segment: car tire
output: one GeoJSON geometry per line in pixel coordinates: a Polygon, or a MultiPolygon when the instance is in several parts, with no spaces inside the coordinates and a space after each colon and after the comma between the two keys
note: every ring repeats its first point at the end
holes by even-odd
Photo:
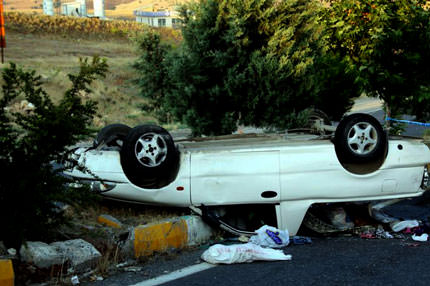
{"type": "Polygon", "coordinates": [[[179,169],[179,153],[174,143],[172,136],[163,128],[155,125],[141,125],[134,128],[130,131],[125,139],[120,155],[120,159],[123,170],[130,182],[140,187],[150,189],[156,189],[161,188],[169,184],[175,179],[179,169]]]}
{"type": "Polygon", "coordinates": [[[109,147],[122,147],[124,141],[129,132],[132,128],[124,124],[110,124],[101,129],[97,135],[96,139],[94,141],[94,147],[98,147],[102,144],[104,144],[109,147]]]}
{"type": "Polygon", "coordinates": [[[343,118],[336,129],[334,142],[337,155],[341,163],[369,163],[382,160],[386,156],[388,145],[387,136],[380,123],[371,115],[360,113],[356,113],[343,118]]]}

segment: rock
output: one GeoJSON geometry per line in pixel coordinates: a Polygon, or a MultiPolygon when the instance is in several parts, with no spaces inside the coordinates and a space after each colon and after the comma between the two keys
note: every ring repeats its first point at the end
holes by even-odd
{"type": "Polygon", "coordinates": [[[101,256],[100,252],[91,244],[81,239],[75,239],[62,242],[56,242],[49,244],[57,250],[63,257],[71,262],[71,266],[75,268],[78,272],[83,271],[88,267],[92,267],[97,264],[98,260],[101,256]]]}
{"type": "Polygon", "coordinates": [[[54,265],[60,265],[64,263],[63,256],[52,246],[42,242],[28,242],[22,246],[20,250],[21,259],[26,262],[33,263],[36,267],[41,268],[48,268],[54,265]]]}
{"type": "Polygon", "coordinates": [[[130,258],[130,259],[134,258],[134,229],[132,228],[130,228],[128,234],[127,239],[119,243],[120,251],[121,256],[126,258],[130,258]]]}

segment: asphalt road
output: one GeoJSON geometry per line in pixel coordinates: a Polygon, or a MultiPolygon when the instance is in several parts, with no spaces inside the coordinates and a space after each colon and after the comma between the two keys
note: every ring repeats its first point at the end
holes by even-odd
{"type": "Polygon", "coordinates": [[[219,266],[163,285],[246,285],[427,285],[430,277],[430,267],[428,263],[430,256],[430,247],[428,243],[415,246],[409,242],[400,240],[366,240],[354,238],[325,238],[323,239],[314,239],[313,245],[307,245],[287,247],[284,251],[293,255],[293,260],[284,262],[257,262],[249,264],[225,265],[219,266]]]}
{"type": "MultiPolygon", "coordinates": [[[[169,282],[161,285],[241,285],[245,286],[254,285],[421,285],[427,285],[430,278],[430,242],[414,242],[409,234],[400,239],[364,239],[354,236],[338,236],[333,235],[328,237],[312,237],[313,244],[307,245],[291,245],[283,249],[284,253],[293,255],[292,261],[272,262],[255,262],[247,264],[222,265],[169,282]]],[[[209,244],[197,249],[185,250],[167,255],[156,256],[145,262],[140,264],[137,272],[125,272],[116,274],[102,281],[84,284],[98,286],[131,285],[163,275],[201,262],[200,257],[204,250],[208,248],[209,244]]],[[[430,193],[420,197],[406,200],[385,208],[386,213],[402,219],[411,219],[428,220],[430,216],[430,193]]],[[[211,243],[220,243],[215,241],[211,243]]]]}
{"type": "MultiPolygon", "coordinates": [[[[243,264],[223,265],[163,284],[172,286],[177,285],[241,285],[245,286],[252,285],[427,285],[430,278],[430,266],[428,262],[430,258],[430,242],[416,243],[409,238],[403,239],[381,239],[367,240],[354,237],[322,237],[314,238],[311,245],[288,246],[283,251],[293,256],[292,261],[272,262],[256,262],[243,264]]],[[[186,266],[198,263],[203,249],[184,252],[176,258],[156,257],[154,261],[143,266],[142,271],[135,273],[123,273],[91,285],[132,285],[141,281],[171,272],[186,266]]]]}

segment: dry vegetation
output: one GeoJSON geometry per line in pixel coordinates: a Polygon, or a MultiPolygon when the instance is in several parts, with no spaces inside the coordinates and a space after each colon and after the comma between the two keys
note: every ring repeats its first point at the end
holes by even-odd
{"type": "MultiPolygon", "coordinates": [[[[106,17],[134,18],[133,11],[138,9],[149,10],[157,10],[172,9],[173,7],[190,1],[191,0],[105,0],[106,17]]],[[[42,8],[42,4],[43,0],[5,0],[5,11],[17,11],[29,13],[43,13],[42,8]]],[[[93,0],[86,0],[87,9],[90,14],[92,14],[93,0]]],[[[54,0],[54,2],[59,2],[63,3],[68,2],[72,2],[72,0],[54,0]]]]}
{"type": "MultiPolygon", "coordinates": [[[[56,35],[71,38],[96,38],[110,41],[114,38],[121,38],[127,40],[130,35],[143,32],[150,29],[147,25],[133,21],[116,20],[110,21],[93,18],[85,18],[61,16],[52,16],[32,14],[28,14],[17,12],[9,12],[5,14],[5,23],[6,29],[22,33],[40,34],[47,35],[45,34],[56,35]]],[[[169,28],[160,28],[158,29],[164,40],[168,41],[179,42],[181,39],[180,31],[169,28]]]]}
{"type": "MultiPolygon", "coordinates": [[[[95,100],[98,104],[98,114],[94,121],[94,127],[100,128],[110,123],[119,122],[134,126],[147,122],[156,122],[154,118],[142,111],[140,107],[144,101],[138,94],[138,90],[132,82],[136,75],[135,71],[131,66],[137,57],[135,47],[130,40],[124,38],[106,37],[102,40],[98,39],[70,37],[64,34],[56,35],[39,33],[35,34],[18,32],[12,29],[6,29],[6,36],[7,46],[5,50],[5,62],[2,67],[14,62],[28,69],[35,69],[43,78],[45,83],[44,87],[54,100],[59,98],[68,87],[67,74],[78,71],[78,57],[90,57],[97,55],[106,58],[109,65],[109,71],[106,78],[95,82],[92,87],[94,94],[82,94],[83,98],[95,100]]],[[[175,128],[173,126],[167,126],[167,128],[175,128]]]]}

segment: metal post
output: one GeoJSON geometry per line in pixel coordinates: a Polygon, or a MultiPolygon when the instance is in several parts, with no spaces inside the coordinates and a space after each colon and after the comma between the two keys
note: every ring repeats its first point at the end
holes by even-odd
{"type": "Polygon", "coordinates": [[[3,65],[4,61],[4,49],[6,44],[5,37],[5,27],[4,23],[3,6],[3,0],[1,0],[0,3],[0,37],[1,55],[1,62],[3,65]]]}

